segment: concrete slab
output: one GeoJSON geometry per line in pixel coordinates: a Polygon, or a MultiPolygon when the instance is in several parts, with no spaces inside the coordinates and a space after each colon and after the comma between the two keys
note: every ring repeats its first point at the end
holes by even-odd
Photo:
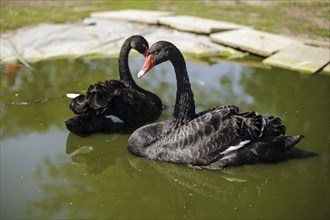
{"type": "Polygon", "coordinates": [[[151,24],[157,24],[160,17],[169,16],[176,14],[172,12],[160,11],[139,10],[128,9],[130,10],[107,11],[103,12],[97,12],[91,13],[91,17],[94,18],[112,19],[129,21],[132,22],[137,22],[151,24]]]}
{"type": "Polygon", "coordinates": [[[215,43],[211,42],[210,38],[206,36],[191,33],[183,32],[171,29],[164,27],[158,27],[149,30],[147,34],[145,31],[144,35],[151,45],[157,41],[161,40],[165,40],[171,42],[179,48],[182,53],[191,55],[195,57],[215,56],[230,57],[241,57],[245,56],[245,54],[232,48],[227,47],[219,45],[215,43]]]}
{"type": "Polygon", "coordinates": [[[158,20],[159,24],[161,24],[169,26],[172,28],[182,31],[186,31],[191,32],[202,34],[209,34],[217,32],[222,31],[237,29],[247,27],[231,23],[219,21],[208,19],[190,16],[168,16],[166,17],[160,17],[158,20]]]}
{"type": "Polygon", "coordinates": [[[273,55],[264,60],[263,63],[273,66],[294,70],[303,73],[315,73],[323,67],[330,62],[330,49],[323,48],[310,46],[301,43],[293,44],[273,55]]]}
{"type": "Polygon", "coordinates": [[[266,57],[288,46],[293,43],[298,42],[289,38],[269,33],[259,31],[251,29],[240,29],[238,30],[228,31],[220,33],[211,34],[211,39],[215,42],[236,48],[258,55],[266,57]]]}

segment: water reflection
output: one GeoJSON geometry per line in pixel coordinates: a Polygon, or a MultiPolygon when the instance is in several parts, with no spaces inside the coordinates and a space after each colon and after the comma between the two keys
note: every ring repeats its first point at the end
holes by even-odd
{"type": "Polygon", "coordinates": [[[106,138],[101,135],[95,135],[96,137],[92,138],[84,137],[69,133],[66,144],[66,153],[71,156],[72,161],[75,163],[85,163],[89,172],[93,174],[99,174],[109,167],[115,165],[116,159],[122,152],[117,150],[116,151],[117,147],[125,148],[126,143],[119,140],[121,134],[110,134],[106,136],[106,138]],[[110,160],[109,155],[112,155],[110,160]]]}
{"type": "MultiPolygon", "coordinates": [[[[70,163],[60,167],[54,162],[48,160],[42,165],[37,167],[35,174],[38,179],[43,180],[40,187],[44,198],[28,202],[27,210],[31,217],[44,218],[61,218],[65,216],[71,216],[75,218],[104,218],[108,219],[119,218],[143,218],[166,219],[170,218],[189,219],[194,217],[203,218],[207,212],[209,217],[223,215],[232,218],[237,218],[244,213],[251,218],[273,216],[274,204],[271,200],[275,200],[279,197],[284,197],[289,192],[283,184],[291,181],[300,189],[303,184],[297,182],[301,180],[298,169],[289,163],[281,164],[277,166],[248,166],[237,169],[232,169],[222,172],[215,172],[189,169],[183,166],[151,161],[131,156],[121,156],[114,158],[109,154],[109,159],[117,162],[102,171],[102,175],[95,175],[85,171],[82,166],[75,163],[70,163]],[[276,187],[281,187],[281,193],[274,191],[276,187]],[[256,206],[264,211],[254,212],[256,206]],[[293,181],[298,176],[299,180],[293,181]],[[128,207],[131,211],[127,212],[128,207]]],[[[297,191],[293,190],[287,195],[292,195],[297,199],[297,191]]],[[[291,208],[296,206],[290,204],[291,208]]]]}
{"type": "Polygon", "coordinates": [[[240,183],[244,183],[249,180],[245,176],[241,176],[233,171],[229,171],[219,172],[219,174],[216,178],[208,172],[206,172],[199,170],[188,168],[182,165],[178,165],[152,161],[150,162],[140,158],[130,156],[128,160],[130,164],[136,171],[141,172],[144,170],[151,168],[161,175],[171,183],[176,189],[182,193],[189,195],[198,194],[202,196],[210,197],[215,200],[221,200],[232,197],[234,185],[232,184],[229,185],[227,181],[232,182],[240,183]]]}

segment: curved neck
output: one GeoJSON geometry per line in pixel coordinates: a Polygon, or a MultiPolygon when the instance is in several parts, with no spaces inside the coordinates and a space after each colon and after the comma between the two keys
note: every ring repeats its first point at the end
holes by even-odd
{"type": "Polygon", "coordinates": [[[132,47],[130,45],[130,41],[126,40],[123,45],[120,51],[118,62],[119,67],[119,71],[120,81],[121,81],[130,86],[134,84],[135,84],[130,71],[128,63],[128,56],[130,51],[132,47]]]}
{"type": "Polygon", "coordinates": [[[158,106],[162,106],[161,100],[154,94],[144,89],[143,89],[136,84],[131,74],[128,63],[128,57],[129,53],[132,48],[130,44],[132,43],[129,39],[124,42],[122,47],[120,53],[118,61],[119,71],[120,81],[122,82],[128,87],[135,90],[135,91],[139,92],[150,99],[158,106]]]}
{"type": "Polygon", "coordinates": [[[170,60],[172,64],[174,67],[176,76],[177,84],[177,88],[175,108],[172,116],[177,119],[178,119],[182,122],[184,122],[189,121],[195,117],[195,107],[194,96],[191,87],[185,61],[180,51],[178,49],[176,53],[177,54],[174,58],[170,60]]]}

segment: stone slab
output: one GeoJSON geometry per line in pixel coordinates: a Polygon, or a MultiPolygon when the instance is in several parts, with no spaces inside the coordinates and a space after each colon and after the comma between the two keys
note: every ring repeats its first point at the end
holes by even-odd
{"type": "Polygon", "coordinates": [[[209,37],[192,33],[178,31],[164,27],[156,27],[158,28],[149,29],[149,31],[143,33],[143,37],[144,35],[148,41],[150,46],[157,41],[164,40],[168,41],[172,43],[178,47],[182,53],[191,55],[195,57],[215,56],[230,57],[241,57],[245,56],[245,54],[232,48],[223,46],[212,42],[209,37]]]}
{"type": "Polygon", "coordinates": [[[91,17],[94,18],[112,19],[129,21],[132,22],[137,22],[151,24],[157,24],[160,17],[169,16],[176,14],[172,12],[161,11],[157,11],[141,10],[127,9],[129,10],[108,11],[102,12],[97,12],[91,13],[91,17]]]}
{"type": "Polygon", "coordinates": [[[209,34],[217,32],[222,31],[237,29],[247,27],[227,22],[218,21],[214,20],[196,17],[190,16],[168,16],[166,17],[162,17],[158,19],[159,24],[161,24],[169,26],[172,28],[182,31],[186,31],[191,32],[202,34],[209,34]]]}
{"type": "Polygon", "coordinates": [[[297,43],[289,46],[288,47],[273,55],[264,60],[263,63],[269,65],[288,69],[298,71],[302,73],[315,73],[323,67],[330,62],[330,49],[323,48],[305,45],[301,43],[297,43]]]}
{"type": "Polygon", "coordinates": [[[243,29],[228,31],[220,33],[211,34],[211,39],[215,42],[236,48],[258,55],[266,57],[271,55],[276,52],[290,45],[291,44],[299,42],[286,37],[281,36],[252,29],[248,29],[243,29]]]}

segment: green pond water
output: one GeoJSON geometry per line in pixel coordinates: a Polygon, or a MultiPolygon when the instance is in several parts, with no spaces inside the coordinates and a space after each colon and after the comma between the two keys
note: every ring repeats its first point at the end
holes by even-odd
{"type": "MultiPolygon", "coordinates": [[[[306,138],[301,141],[290,155],[288,160],[273,164],[249,165],[227,169],[223,171],[193,170],[184,166],[146,160],[132,156],[126,149],[128,139],[134,128],[111,134],[98,134],[82,137],[71,134],[65,129],[64,120],[72,116],[68,108],[69,98],[63,96],[68,92],[82,92],[91,84],[118,76],[116,59],[108,60],[74,59],[70,60],[48,61],[33,64],[33,71],[21,66],[16,73],[10,73],[1,65],[1,219],[329,219],[329,154],[330,132],[329,94],[330,77],[320,75],[308,76],[277,69],[272,70],[223,61],[210,64],[188,60],[187,65],[198,111],[218,105],[233,104],[238,105],[241,111],[256,111],[263,114],[280,116],[286,125],[288,135],[304,134],[306,138]],[[307,157],[311,152],[316,155],[307,157]]],[[[168,63],[161,64],[141,79],[137,79],[136,75],[143,63],[143,57],[132,57],[130,61],[131,70],[138,84],[158,94],[166,106],[159,120],[164,120],[172,114],[175,98],[176,84],[172,66],[168,63]]]]}

